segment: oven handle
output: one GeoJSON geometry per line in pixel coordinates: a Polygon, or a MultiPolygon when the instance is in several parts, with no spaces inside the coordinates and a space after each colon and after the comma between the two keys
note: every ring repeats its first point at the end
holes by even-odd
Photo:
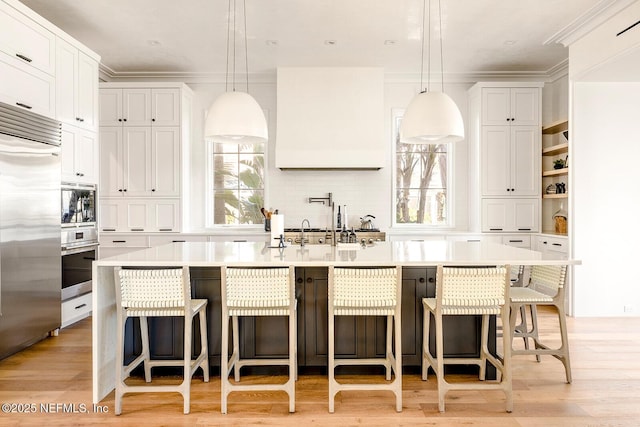
{"type": "Polygon", "coordinates": [[[99,246],[99,243],[90,243],[92,244],[87,244],[85,245],[68,247],[62,246],[61,253],[63,256],[77,253],[86,252],[95,249],[99,246]]]}

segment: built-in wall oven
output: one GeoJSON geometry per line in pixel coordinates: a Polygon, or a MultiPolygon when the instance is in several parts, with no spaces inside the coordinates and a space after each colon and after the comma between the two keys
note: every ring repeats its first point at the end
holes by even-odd
{"type": "Polygon", "coordinates": [[[96,224],[96,186],[90,185],[63,183],[61,191],[61,221],[62,225],[61,240],[62,292],[62,301],[91,292],[92,286],[92,263],[96,258],[98,243],[98,236],[96,224]]]}

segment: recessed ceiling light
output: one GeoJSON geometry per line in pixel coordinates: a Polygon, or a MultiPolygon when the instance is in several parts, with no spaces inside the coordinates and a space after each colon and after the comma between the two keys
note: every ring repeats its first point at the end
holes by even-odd
{"type": "Polygon", "coordinates": [[[159,46],[161,45],[160,41],[156,40],[149,40],[147,41],[148,45],[153,46],[159,46]]]}
{"type": "Polygon", "coordinates": [[[385,40],[384,43],[386,45],[394,45],[398,42],[395,40],[385,40]]]}
{"type": "Polygon", "coordinates": [[[507,40],[503,43],[506,45],[510,46],[515,44],[518,42],[515,40],[507,40]]]}
{"type": "Polygon", "coordinates": [[[278,40],[266,40],[266,45],[271,46],[278,46],[279,42],[278,40]]]}
{"type": "Polygon", "coordinates": [[[324,44],[329,46],[333,46],[337,44],[337,40],[326,40],[325,39],[324,44]]]}

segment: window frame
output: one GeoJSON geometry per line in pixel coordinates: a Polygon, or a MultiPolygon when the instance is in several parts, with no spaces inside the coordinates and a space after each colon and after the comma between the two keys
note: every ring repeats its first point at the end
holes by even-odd
{"type": "Polygon", "coordinates": [[[410,230],[437,231],[443,231],[455,229],[455,164],[454,160],[455,156],[455,144],[451,143],[446,143],[447,147],[447,160],[446,217],[447,219],[445,224],[403,223],[397,222],[396,216],[397,196],[397,145],[400,123],[406,109],[393,108],[391,116],[391,166],[392,170],[391,177],[392,182],[391,185],[392,190],[390,198],[391,204],[391,227],[395,229],[410,230]]]}

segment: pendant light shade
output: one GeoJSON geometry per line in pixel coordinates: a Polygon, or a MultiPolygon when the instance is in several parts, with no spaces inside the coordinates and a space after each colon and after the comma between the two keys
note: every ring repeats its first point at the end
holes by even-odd
{"type": "Polygon", "coordinates": [[[415,97],[408,106],[402,119],[400,130],[400,140],[405,143],[416,144],[426,144],[452,142],[456,142],[464,139],[464,128],[462,116],[456,104],[449,96],[442,92],[422,92],[415,97]]]}
{"type": "Polygon", "coordinates": [[[268,131],[266,119],[258,102],[247,92],[226,92],[217,98],[209,109],[205,125],[205,138],[218,143],[226,143],[231,142],[245,144],[267,143],[268,137],[268,131]]]}
{"type": "Polygon", "coordinates": [[[427,1],[423,0],[423,7],[421,68],[420,72],[422,85],[425,42],[425,16],[428,11],[428,38],[429,42],[427,77],[427,88],[413,98],[406,110],[400,126],[400,142],[414,144],[427,144],[456,142],[464,139],[464,126],[461,113],[454,101],[444,93],[444,83],[442,37],[442,26],[440,0],[438,0],[438,11],[440,34],[440,75],[442,76],[440,92],[433,92],[429,90],[431,73],[430,30],[431,0],[429,1],[427,10],[427,1]]]}
{"type": "Polygon", "coordinates": [[[205,138],[217,143],[226,143],[249,144],[266,143],[268,139],[268,129],[266,120],[263,112],[257,101],[249,94],[247,40],[246,0],[242,0],[242,23],[244,23],[244,46],[246,85],[246,91],[236,91],[236,80],[235,76],[236,62],[236,0],[229,0],[229,7],[227,25],[227,51],[225,92],[214,101],[208,111],[205,126],[205,138]]]}

